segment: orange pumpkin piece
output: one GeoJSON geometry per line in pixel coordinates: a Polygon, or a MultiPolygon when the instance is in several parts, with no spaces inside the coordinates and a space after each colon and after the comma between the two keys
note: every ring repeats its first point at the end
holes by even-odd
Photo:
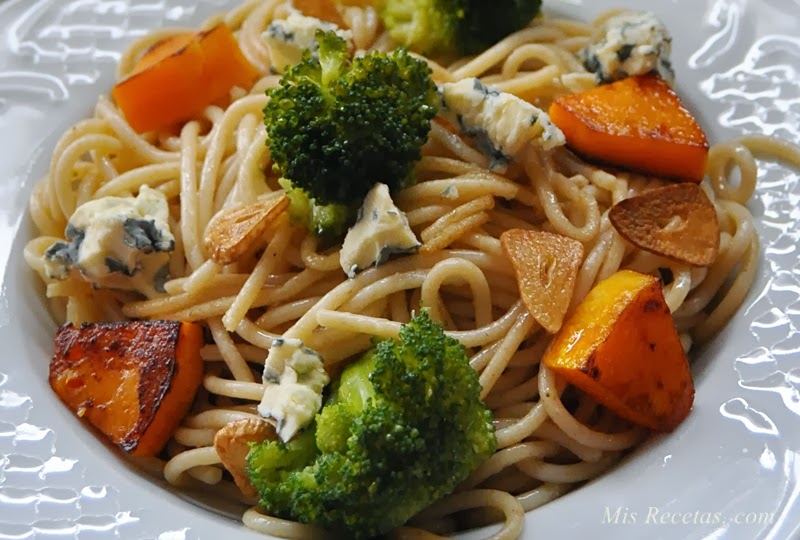
{"type": "Polygon", "coordinates": [[[656,176],[698,182],[703,179],[708,151],[708,143],[704,132],[668,84],[655,74],[623,79],[608,85],[602,85],[584,92],[561,96],[554,101],[549,110],[550,118],[563,132],[570,147],[585,158],[656,176]]]}
{"type": "Polygon", "coordinates": [[[147,70],[168,57],[179,53],[184,49],[196,38],[196,34],[192,32],[182,32],[163,39],[150,46],[136,61],[130,75],[147,70]]]}
{"type": "Polygon", "coordinates": [[[335,24],[341,28],[348,28],[340,14],[337,6],[335,0],[293,0],[293,6],[305,16],[312,17],[335,24]]]}
{"type": "Polygon", "coordinates": [[[551,343],[543,358],[543,363],[566,380],[618,415],[638,425],[659,431],[671,431],[681,423],[690,412],[694,396],[694,387],[688,361],[657,278],[624,269],[596,285],[578,306],[551,343]]]}
{"type": "Polygon", "coordinates": [[[90,323],[77,327],[69,323],[61,327],[55,337],[55,352],[50,367],[50,385],[63,402],[80,417],[85,419],[126,452],[139,456],[154,456],[161,450],[188,411],[202,380],[203,364],[200,354],[204,333],[199,325],[174,321],[140,321],[119,323],[90,323]]]}
{"type": "Polygon", "coordinates": [[[189,120],[199,115],[205,107],[226,96],[234,86],[249,88],[260,74],[243,55],[229,27],[222,23],[209,30],[195,34],[178,34],[155,44],[140,58],[131,74],[112,89],[112,96],[134,130],[140,133],[167,128],[177,123],[189,120]]]}
{"type": "Polygon", "coordinates": [[[371,6],[376,8],[380,8],[384,2],[381,0],[338,0],[338,3],[343,6],[347,6],[366,7],[371,6]]]}

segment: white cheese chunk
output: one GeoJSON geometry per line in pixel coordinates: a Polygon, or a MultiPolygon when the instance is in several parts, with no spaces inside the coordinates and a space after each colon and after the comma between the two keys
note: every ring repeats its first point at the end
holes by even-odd
{"type": "Polygon", "coordinates": [[[674,72],[669,59],[671,51],[671,37],[665,25],[651,12],[627,11],[608,19],[593,42],[588,45],[579,53],[586,68],[595,73],[599,82],[604,83],[649,73],[656,72],[671,85],[674,83],[674,72]]]}
{"type": "Polygon", "coordinates": [[[157,292],[163,292],[164,283],[168,278],[169,252],[174,250],[175,240],[169,226],[169,209],[165,196],[159,191],[143,186],[137,197],[106,197],[90,201],[78,207],[70,219],[65,232],[68,242],[56,242],[45,252],[44,261],[47,274],[54,279],[65,279],[74,268],[95,287],[138,291],[148,295],[157,292]]]}
{"type": "Polygon", "coordinates": [[[396,207],[390,196],[389,188],[384,184],[378,183],[368,193],[359,212],[357,221],[346,235],[340,254],[340,264],[348,277],[353,278],[357,273],[370,267],[385,263],[391,255],[415,253],[421,245],[411,229],[404,213],[396,207]]]}
{"type": "Polygon", "coordinates": [[[319,46],[315,38],[316,30],[329,31],[334,31],[348,43],[352,41],[352,32],[341,29],[335,24],[312,17],[305,16],[295,10],[286,19],[273,21],[264,32],[262,37],[269,47],[273,67],[277,73],[284,73],[288,68],[300,63],[304,50],[310,50],[314,54],[319,46]]]}
{"type": "Polygon", "coordinates": [[[457,200],[459,196],[459,192],[457,187],[455,184],[451,184],[440,193],[441,197],[450,200],[457,200]]]}
{"type": "Polygon", "coordinates": [[[492,158],[491,169],[496,170],[504,170],[510,161],[519,157],[530,143],[535,143],[547,151],[566,143],[565,137],[559,128],[553,124],[545,112],[531,104],[513,95],[484,85],[476,78],[445,84],[441,87],[442,105],[440,113],[458,127],[461,133],[474,139],[481,150],[492,158]]]}
{"type": "Polygon", "coordinates": [[[263,381],[265,388],[262,400],[258,406],[258,413],[265,418],[272,418],[277,422],[276,431],[282,441],[287,442],[299,431],[313,420],[322,405],[322,391],[329,382],[329,378],[323,366],[323,359],[317,352],[307,347],[298,339],[279,339],[274,341],[268,353],[263,373],[263,381]]]}

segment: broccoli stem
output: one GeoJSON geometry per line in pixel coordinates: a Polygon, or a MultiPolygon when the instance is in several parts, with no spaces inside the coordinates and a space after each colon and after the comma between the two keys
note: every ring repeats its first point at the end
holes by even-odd
{"type": "Polygon", "coordinates": [[[376,360],[374,355],[368,354],[348,366],[342,373],[334,392],[331,396],[329,404],[346,403],[353,411],[362,412],[370,400],[375,397],[375,389],[370,378],[372,373],[375,369],[376,360]]]}

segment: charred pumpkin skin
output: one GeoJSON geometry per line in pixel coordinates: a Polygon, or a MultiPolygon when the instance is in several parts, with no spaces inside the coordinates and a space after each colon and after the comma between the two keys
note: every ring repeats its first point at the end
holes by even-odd
{"type": "Polygon", "coordinates": [[[55,352],[51,363],[49,380],[52,388],[64,403],[80,417],[85,419],[123,450],[133,455],[153,456],[159,452],[189,409],[202,380],[202,362],[200,351],[203,341],[202,328],[196,324],[173,321],[141,321],[120,323],[89,323],[79,327],[69,324],[60,327],[55,338],[55,352]]]}
{"type": "Polygon", "coordinates": [[[572,384],[618,415],[638,425],[658,431],[672,431],[687,417],[693,404],[694,386],[689,364],[657,278],[623,269],[595,286],[563,325],[544,355],[543,363],[572,384]]]}

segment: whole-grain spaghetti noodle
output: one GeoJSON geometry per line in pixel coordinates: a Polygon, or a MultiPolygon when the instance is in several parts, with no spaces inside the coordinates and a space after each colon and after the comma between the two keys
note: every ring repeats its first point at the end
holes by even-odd
{"type": "MultiPolygon", "coordinates": [[[[438,538],[456,526],[453,515],[479,508],[463,526],[479,525],[501,514],[504,527],[491,538],[516,538],[522,529],[524,514],[611,468],[624,452],[642,440],[646,433],[620,420],[538,363],[550,338],[525,311],[511,267],[500,249],[499,234],[511,228],[542,229],[580,240],[586,249],[571,304],[576,305],[596,283],[623,267],[651,274],[669,268],[674,280],[663,290],[686,349],[711,337],[733,316],[752,284],[757,270],[758,240],[747,202],[755,190],[757,171],[754,155],[767,154],[800,165],[800,151],[792,145],[754,135],[711,147],[704,189],[716,207],[721,231],[719,257],[707,268],[691,268],[637,249],[624,241],[607,220],[608,209],[620,200],[658,185],[662,181],[629,173],[611,173],[587,163],[562,148],[547,155],[533,149],[503,176],[488,170],[489,159],[463,139],[434,122],[416,172],[417,183],[395,197],[424,246],[418,254],[401,258],[347,279],[339,267],[338,251],[320,252],[316,240],[284,219],[250,256],[224,268],[209,259],[201,244],[205,228],[216,213],[236,204],[267,198],[281,190],[272,171],[262,120],[266,89],[277,85],[280,77],[270,74],[270,53],[260,36],[269,23],[290,13],[287,0],[250,0],[205,26],[224,21],[233,29],[244,54],[263,76],[251,89],[234,89],[228,106],[214,106],[170,136],[137,135],[110,100],[101,96],[92,116],[67,131],[56,146],[49,171],[34,190],[29,208],[40,235],[25,246],[25,259],[47,284],[46,293],[56,320],[76,322],[138,318],[202,321],[214,340],[202,350],[206,368],[201,398],[167,447],[170,458],[156,467],[171,483],[214,485],[227,496],[233,493],[213,446],[214,433],[230,421],[254,416],[262,394],[261,371],[267,349],[278,336],[300,338],[332,366],[370,348],[370,336],[395,337],[421,303],[467,348],[482,385],[482,396],[494,412],[498,450],[457,491],[418,516],[396,536],[438,538]],[[108,195],[134,195],[145,185],[163,192],[170,202],[171,228],[177,240],[165,292],[145,298],[131,293],[94,289],[75,277],[61,283],[46,277],[42,253],[61,237],[72,212],[81,204],[108,195]],[[441,196],[451,186],[456,197],[441,196]]],[[[478,55],[443,66],[426,58],[438,83],[475,77],[544,108],[558,95],[587,89],[597,84],[575,56],[608,13],[591,24],[542,17],[478,55]]],[[[347,7],[343,15],[358,50],[392,48],[373,7],[347,7]]],[[[243,513],[246,526],[268,534],[295,539],[324,537],[317,528],[272,517],[253,507],[243,513]]],[[[133,43],[120,59],[118,77],[123,79],[147,47],[184,29],[156,30],[133,43]]]]}

